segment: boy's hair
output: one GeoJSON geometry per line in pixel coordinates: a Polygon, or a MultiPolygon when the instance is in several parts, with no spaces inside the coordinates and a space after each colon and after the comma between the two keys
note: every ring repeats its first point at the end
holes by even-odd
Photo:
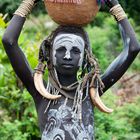
{"type": "Polygon", "coordinates": [[[84,40],[86,44],[87,40],[87,34],[82,27],[70,26],[61,26],[63,25],[59,26],[48,36],[49,41],[52,42],[53,42],[54,38],[59,34],[64,33],[70,33],[81,36],[84,40]]]}
{"type": "MultiPolygon", "coordinates": [[[[52,32],[42,43],[40,47],[39,54],[39,61],[43,62],[46,61],[47,61],[47,62],[51,68],[52,62],[51,64],[52,60],[51,56],[52,52],[52,48],[53,42],[55,38],[58,34],[65,33],[69,33],[77,35],[81,37],[82,37],[85,42],[85,49],[89,51],[91,54],[91,49],[89,43],[88,35],[87,34],[82,27],[68,26],[63,26],[61,25],[59,26],[53,31],[52,32]]],[[[83,63],[85,63],[84,61],[83,63]]],[[[85,62],[85,59],[84,60],[85,62]]]]}
{"type": "Polygon", "coordinates": [[[64,33],[68,33],[75,34],[80,36],[84,39],[85,43],[84,59],[83,60],[82,69],[80,77],[81,78],[83,79],[82,86],[82,88],[84,88],[88,80],[91,81],[90,86],[97,86],[97,81],[98,81],[100,89],[102,89],[103,85],[100,78],[100,72],[97,60],[96,59],[93,55],[90,47],[88,35],[87,34],[82,27],[66,26],[60,26],[54,30],[42,43],[40,47],[39,54],[39,62],[44,63],[46,60],[47,64],[47,67],[49,71],[50,74],[48,75],[51,77],[53,77],[54,81],[58,82],[57,78],[55,77],[54,68],[52,62],[52,45],[55,37],[59,34],[64,33]]]}

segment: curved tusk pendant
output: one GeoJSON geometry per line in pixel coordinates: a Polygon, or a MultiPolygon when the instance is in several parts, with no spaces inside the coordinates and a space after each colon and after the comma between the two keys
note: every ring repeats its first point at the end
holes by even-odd
{"type": "Polygon", "coordinates": [[[101,100],[98,92],[96,93],[94,88],[90,88],[90,94],[93,104],[101,111],[107,113],[112,113],[113,111],[113,109],[111,109],[105,106],[103,102],[101,100]]]}
{"type": "Polygon", "coordinates": [[[43,73],[39,72],[41,73],[35,72],[34,75],[34,83],[37,90],[42,96],[48,99],[52,99],[53,100],[57,99],[61,97],[61,95],[53,95],[47,92],[44,86],[43,81],[43,73]]]}

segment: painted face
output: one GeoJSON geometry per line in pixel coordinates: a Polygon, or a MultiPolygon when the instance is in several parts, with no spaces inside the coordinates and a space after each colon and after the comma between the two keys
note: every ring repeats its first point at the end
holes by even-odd
{"type": "Polygon", "coordinates": [[[63,73],[64,72],[65,72],[64,70],[69,70],[72,72],[70,73],[77,72],[78,68],[82,65],[84,52],[84,48],[85,44],[83,39],[80,36],[72,34],[60,34],[54,39],[53,48],[53,64],[58,70],[63,69],[63,73]]]}

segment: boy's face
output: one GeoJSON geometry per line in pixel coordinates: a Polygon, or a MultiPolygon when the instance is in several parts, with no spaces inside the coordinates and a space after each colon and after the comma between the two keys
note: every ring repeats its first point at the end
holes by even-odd
{"type": "Polygon", "coordinates": [[[58,72],[65,75],[71,75],[76,74],[79,68],[82,64],[83,61],[84,49],[85,44],[83,39],[80,36],[72,34],[61,34],[57,36],[56,36],[54,40],[53,47],[53,64],[58,72]]]}

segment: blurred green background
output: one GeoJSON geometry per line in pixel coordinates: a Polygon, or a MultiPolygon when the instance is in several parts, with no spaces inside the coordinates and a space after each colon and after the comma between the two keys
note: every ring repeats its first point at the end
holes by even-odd
{"type": "MultiPolygon", "coordinates": [[[[0,2],[0,140],[40,140],[40,135],[35,108],[33,101],[31,97],[24,87],[21,82],[15,74],[5,53],[1,40],[6,27],[8,25],[13,13],[17,8],[21,1],[19,0],[5,0],[0,2]]],[[[106,105],[114,108],[114,112],[109,115],[102,113],[96,109],[94,110],[95,114],[95,132],[96,140],[140,140],[140,95],[139,85],[140,83],[139,75],[140,65],[140,55],[138,55],[136,59],[127,72],[125,76],[128,77],[136,75],[134,80],[133,76],[129,81],[129,83],[123,82],[125,81],[120,81],[108,91],[106,93],[102,98],[106,105]],[[134,87],[127,93],[127,86],[134,87]],[[119,93],[120,89],[124,92],[119,93]]],[[[113,17],[108,13],[108,9],[104,6],[103,6],[93,22],[85,27],[85,30],[88,32],[93,52],[99,61],[102,72],[104,72],[107,67],[120,52],[122,50],[123,46],[120,36],[117,24],[113,17]]],[[[57,26],[50,18],[47,14],[44,5],[41,1],[34,9],[30,16],[28,17],[19,40],[19,44],[24,52],[33,70],[37,64],[38,53],[39,47],[44,38],[57,26]]],[[[125,0],[120,0],[120,2],[127,13],[130,22],[134,28],[137,36],[138,40],[140,40],[140,23],[139,25],[140,17],[139,15],[140,11],[140,2],[137,0],[131,0],[123,1],[125,0]]]]}

